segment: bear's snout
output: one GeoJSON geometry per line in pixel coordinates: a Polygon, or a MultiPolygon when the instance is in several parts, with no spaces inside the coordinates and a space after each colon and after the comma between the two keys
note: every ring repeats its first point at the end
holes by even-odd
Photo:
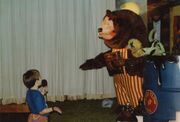
{"type": "Polygon", "coordinates": [[[98,32],[102,32],[103,29],[102,28],[98,28],[98,32]]]}

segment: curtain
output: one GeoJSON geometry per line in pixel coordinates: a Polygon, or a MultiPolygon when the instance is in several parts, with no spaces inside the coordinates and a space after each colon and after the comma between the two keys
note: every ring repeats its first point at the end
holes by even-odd
{"type": "Polygon", "coordinates": [[[49,92],[48,97],[48,101],[62,101],[66,99],[70,100],[85,99],[100,99],[112,97],[115,97],[114,87],[113,82],[111,77],[109,77],[106,68],[95,70],[83,71],[78,68],[86,59],[93,58],[100,53],[109,50],[104,44],[102,40],[98,39],[97,30],[107,9],[114,10],[115,8],[115,0],[0,0],[0,98],[3,104],[14,103],[23,103],[25,100],[26,90],[27,90],[23,83],[22,78],[23,73],[30,69],[37,69],[40,71],[42,78],[47,79],[49,92]]]}

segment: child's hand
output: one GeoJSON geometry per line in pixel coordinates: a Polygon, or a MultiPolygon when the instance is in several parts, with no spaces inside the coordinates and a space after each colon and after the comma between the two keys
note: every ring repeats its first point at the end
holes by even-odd
{"type": "Polygon", "coordinates": [[[58,107],[53,107],[53,110],[59,113],[60,114],[62,114],[62,110],[58,107]]]}

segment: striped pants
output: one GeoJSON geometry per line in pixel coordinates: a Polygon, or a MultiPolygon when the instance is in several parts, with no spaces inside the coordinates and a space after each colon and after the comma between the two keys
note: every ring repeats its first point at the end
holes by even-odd
{"type": "MultiPolygon", "coordinates": [[[[135,76],[131,76],[127,73],[126,72],[125,67],[123,67],[123,72],[125,72],[121,74],[117,74],[113,76],[114,83],[117,99],[118,103],[121,105],[125,105],[130,104],[130,106],[135,107],[137,107],[139,103],[139,102],[143,97],[143,92],[142,87],[143,81],[143,77],[135,76]]],[[[112,52],[120,51],[119,52],[121,53],[121,57],[125,59],[127,59],[127,49],[123,48],[124,49],[113,49],[112,52]]]]}
{"type": "Polygon", "coordinates": [[[139,103],[140,99],[144,98],[143,97],[143,93],[142,88],[143,79],[142,77],[134,76],[130,76],[127,74],[117,74],[113,76],[115,89],[117,97],[118,103],[121,105],[127,105],[128,103],[133,107],[137,107],[139,103]]]}

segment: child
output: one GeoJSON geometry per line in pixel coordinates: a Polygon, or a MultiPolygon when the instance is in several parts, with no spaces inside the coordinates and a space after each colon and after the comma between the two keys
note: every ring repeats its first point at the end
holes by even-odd
{"type": "Polygon", "coordinates": [[[41,78],[40,73],[39,71],[35,69],[30,69],[32,70],[29,70],[23,74],[23,80],[24,84],[28,89],[27,93],[26,94],[26,101],[30,110],[31,113],[28,118],[28,122],[48,122],[48,117],[49,113],[54,111],[59,113],[61,114],[62,112],[60,108],[58,107],[50,107],[48,108],[45,100],[44,97],[38,89],[41,84],[41,78]]]}

